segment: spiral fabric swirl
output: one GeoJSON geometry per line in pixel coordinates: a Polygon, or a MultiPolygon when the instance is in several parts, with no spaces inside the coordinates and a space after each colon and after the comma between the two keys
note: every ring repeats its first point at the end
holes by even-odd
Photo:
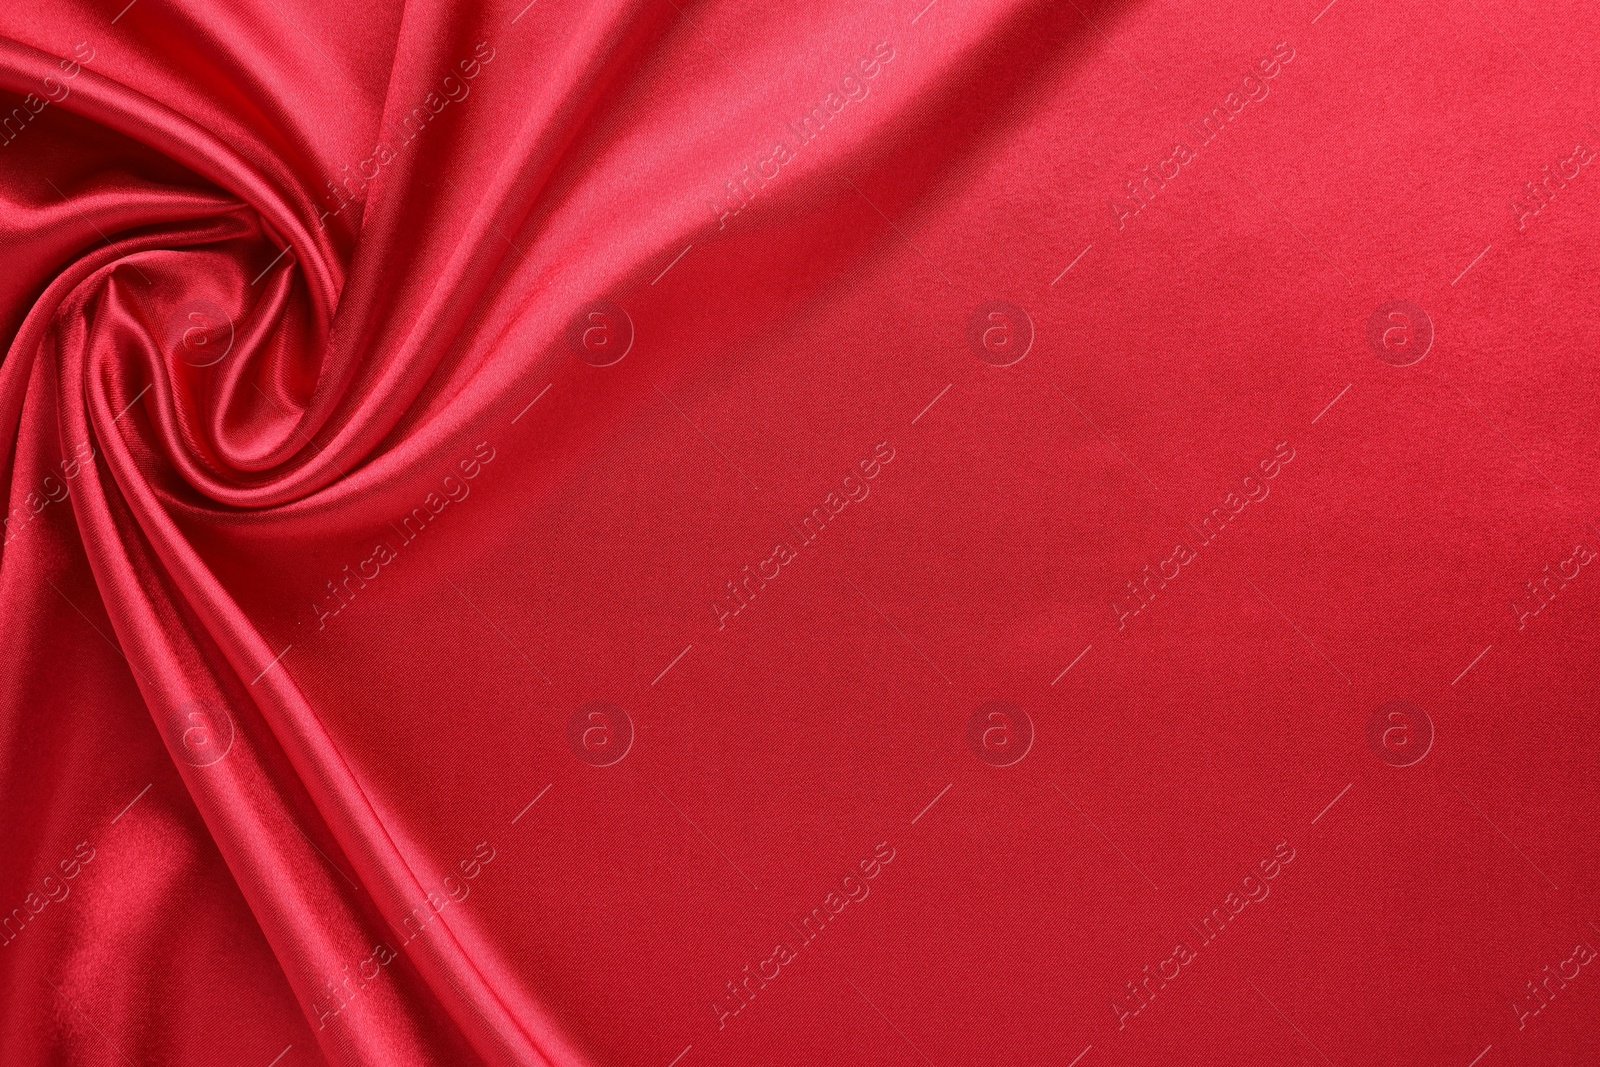
{"type": "Polygon", "coordinates": [[[1600,1054],[1600,849],[1593,652],[1600,633],[1596,202],[1600,12],[1568,0],[1282,0],[1163,5],[1133,0],[505,0],[30,0],[0,10],[0,480],[0,1064],[752,1067],[771,1064],[1591,1064],[1600,1054]]]}

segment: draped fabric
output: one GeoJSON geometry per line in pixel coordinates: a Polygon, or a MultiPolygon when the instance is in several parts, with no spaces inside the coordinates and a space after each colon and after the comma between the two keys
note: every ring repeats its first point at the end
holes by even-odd
{"type": "Polygon", "coordinates": [[[1138,0],[469,0],[24,0],[0,10],[0,487],[0,1064],[301,1065],[1232,1064],[1591,1064],[1600,1051],[1600,837],[1596,833],[1597,448],[1600,12],[1568,0],[1142,2],[1138,0]]]}

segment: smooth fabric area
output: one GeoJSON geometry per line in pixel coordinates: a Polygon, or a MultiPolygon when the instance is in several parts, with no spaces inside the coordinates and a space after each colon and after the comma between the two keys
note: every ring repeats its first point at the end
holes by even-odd
{"type": "Polygon", "coordinates": [[[132,0],[25,0],[0,10],[0,486],[0,1065],[657,1067],[856,1063],[943,1067],[1032,1064],[1591,1065],[1600,1057],[1599,573],[1597,436],[1600,12],[1575,0],[1182,0],[634,0],[132,0]]]}

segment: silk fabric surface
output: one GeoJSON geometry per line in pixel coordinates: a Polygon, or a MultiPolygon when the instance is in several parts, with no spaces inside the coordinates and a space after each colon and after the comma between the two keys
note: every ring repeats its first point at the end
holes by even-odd
{"type": "Polygon", "coordinates": [[[948,0],[316,3],[304,0],[27,0],[0,11],[0,438],[7,506],[0,589],[0,1054],[3,1064],[715,1065],[1593,1064],[1600,1043],[1600,839],[1596,833],[1596,241],[1600,13],[1565,0],[1150,2],[948,0]]]}

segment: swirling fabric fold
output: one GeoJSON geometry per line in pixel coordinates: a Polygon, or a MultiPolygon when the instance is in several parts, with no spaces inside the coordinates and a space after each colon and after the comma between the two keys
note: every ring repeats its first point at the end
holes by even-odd
{"type": "Polygon", "coordinates": [[[1512,3],[1150,5],[1118,0],[695,0],[33,0],[0,14],[0,1063],[282,1067],[1068,1063],[1377,1062],[1592,1062],[1593,1013],[1558,1017],[1581,993],[1596,844],[1550,813],[1591,810],[1593,600],[1595,310],[1587,223],[1600,16],[1512,3]],[[1416,64],[1392,62],[1395,40],[1429,42],[1416,64]],[[1511,1020],[1477,1009],[1516,991],[1511,1020]]]}

